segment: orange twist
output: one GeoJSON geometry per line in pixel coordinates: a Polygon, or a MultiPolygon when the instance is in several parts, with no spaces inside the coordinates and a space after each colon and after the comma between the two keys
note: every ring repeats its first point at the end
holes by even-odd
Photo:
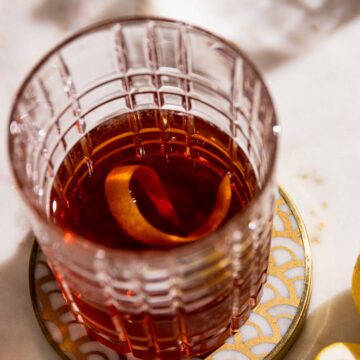
{"type": "Polygon", "coordinates": [[[155,171],[149,167],[141,165],[129,165],[114,168],[107,176],[105,182],[105,192],[108,204],[112,214],[118,223],[129,235],[138,240],[149,245],[166,246],[194,241],[209,234],[218,228],[226,216],[230,207],[231,197],[231,186],[229,177],[225,176],[222,180],[218,188],[214,207],[206,222],[187,236],[180,236],[164,232],[155,227],[147,221],[141,213],[132,196],[130,190],[130,182],[133,176],[136,176],[146,193],[156,206],[161,215],[175,224],[179,226],[179,220],[164,187],[155,171]]]}

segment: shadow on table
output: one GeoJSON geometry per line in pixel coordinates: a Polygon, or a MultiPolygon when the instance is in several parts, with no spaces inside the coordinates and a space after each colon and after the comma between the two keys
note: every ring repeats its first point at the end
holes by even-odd
{"type": "Polygon", "coordinates": [[[360,11],[360,0],[306,0],[250,1],[246,0],[198,1],[195,7],[193,1],[187,0],[176,2],[169,6],[168,0],[135,0],[131,1],[123,0],[106,0],[99,2],[92,2],[80,0],[44,0],[32,10],[31,16],[34,20],[51,22],[67,32],[96,21],[118,16],[139,15],[157,15],[173,17],[180,20],[198,23],[214,31],[229,37],[245,50],[263,71],[267,71],[277,67],[283,63],[302,54],[328,36],[333,32],[359,15],[360,11]]]}
{"type": "Polygon", "coordinates": [[[281,0],[277,4],[269,7],[263,14],[266,23],[266,27],[258,36],[262,45],[254,49],[249,53],[260,68],[267,70],[274,68],[291,59],[300,55],[324,39],[343,26],[355,19],[360,13],[360,2],[357,0],[346,0],[342,1],[332,0],[297,0],[293,1],[281,0]]]}
{"type": "Polygon", "coordinates": [[[43,0],[33,9],[32,16],[34,20],[51,22],[64,30],[69,30],[71,31],[75,28],[87,25],[91,22],[94,22],[118,16],[128,16],[142,13],[146,13],[148,1],[146,0],[105,0],[92,2],[81,0],[69,0],[65,1],[61,0],[43,0]]]}
{"type": "Polygon", "coordinates": [[[312,360],[323,347],[335,342],[345,342],[360,343],[360,319],[357,314],[353,301],[350,289],[339,294],[332,299],[322,305],[318,308],[307,318],[305,326],[298,340],[285,359],[290,360],[301,359],[308,360],[312,360]]]}
{"type": "Polygon", "coordinates": [[[20,244],[15,254],[9,259],[0,265],[0,336],[1,352],[5,359],[22,359],[35,360],[40,358],[50,360],[57,359],[57,356],[48,344],[42,334],[33,311],[29,292],[28,271],[28,265],[34,237],[30,232],[20,244]]]}

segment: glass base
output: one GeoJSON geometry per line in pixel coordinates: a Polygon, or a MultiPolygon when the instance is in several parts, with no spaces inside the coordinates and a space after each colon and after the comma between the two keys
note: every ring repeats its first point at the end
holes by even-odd
{"type": "MultiPolygon", "coordinates": [[[[310,249],[304,225],[296,208],[285,192],[280,189],[277,197],[268,274],[268,278],[263,277],[264,287],[257,299],[253,299],[257,306],[251,311],[252,304],[245,308],[239,317],[233,320],[232,328],[242,327],[231,336],[225,339],[224,344],[203,358],[210,360],[228,359],[234,351],[242,354],[244,358],[258,358],[253,352],[265,354],[267,359],[278,359],[284,355],[295,339],[305,318],[311,291],[311,258],[310,249]],[[262,334],[267,334],[265,343],[261,342],[265,338],[262,334]],[[276,316],[280,313],[283,317],[276,316]]],[[[30,260],[29,271],[30,288],[34,310],[42,330],[47,339],[57,353],[64,359],[86,359],[90,354],[95,352],[102,355],[103,359],[125,360],[136,359],[131,354],[122,355],[128,350],[126,345],[99,338],[97,334],[89,334],[79,320],[74,317],[64,300],[43,255],[35,241],[30,260]]]]}

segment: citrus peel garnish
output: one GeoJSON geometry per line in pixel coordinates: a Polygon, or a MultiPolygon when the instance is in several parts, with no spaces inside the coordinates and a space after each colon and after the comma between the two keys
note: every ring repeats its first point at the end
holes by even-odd
{"type": "Polygon", "coordinates": [[[105,192],[108,205],[113,216],[122,229],[134,238],[144,243],[151,245],[170,245],[190,242],[205,236],[218,228],[226,216],[230,207],[231,197],[231,186],[229,177],[225,176],[220,183],[218,188],[214,207],[206,222],[187,236],[180,236],[164,232],[154,226],[147,221],[140,211],[130,192],[130,183],[132,178],[136,177],[143,189],[155,205],[161,215],[176,225],[179,225],[179,220],[168,196],[156,172],[149,167],[141,165],[128,165],[114,168],[107,176],[105,182],[105,192]]]}

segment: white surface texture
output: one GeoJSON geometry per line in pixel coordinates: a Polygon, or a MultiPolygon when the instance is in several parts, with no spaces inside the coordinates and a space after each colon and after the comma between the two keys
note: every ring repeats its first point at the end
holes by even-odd
{"type": "Polygon", "coordinates": [[[350,292],[352,270],[360,247],[359,227],[360,215],[360,68],[360,4],[358,0],[257,0],[218,0],[178,1],[156,0],[141,1],[111,0],[20,0],[10,1],[0,0],[0,66],[1,70],[0,99],[0,333],[1,359],[58,359],[43,337],[33,314],[29,295],[27,267],[30,249],[29,226],[22,212],[22,207],[12,187],[7,160],[7,146],[6,137],[11,101],[20,82],[36,61],[51,47],[73,31],[92,22],[113,16],[135,14],[151,14],[170,17],[200,25],[235,42],[246,51],[257,64],[265,78],[275,103],[282,128],[282,141],[278,165],[278,180],[297,204],[307,227],[312,246],[314,277],[313,294],[306,326],[298,340],[287,356],[286,360],[311,359],[324,346],[334,341],[360,342],[360,320],[356,315],[350,292]]]}

